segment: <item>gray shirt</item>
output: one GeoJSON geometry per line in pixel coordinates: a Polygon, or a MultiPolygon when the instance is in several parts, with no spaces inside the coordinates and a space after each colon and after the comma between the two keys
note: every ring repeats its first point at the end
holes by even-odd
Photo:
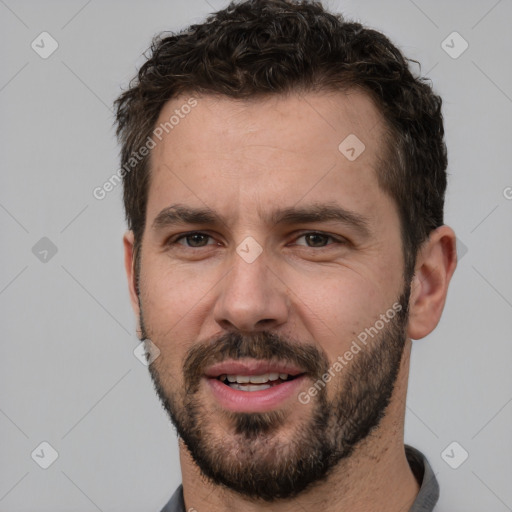
{"type": "MultiPolygon", "coordinates": [[[[430,465],[424,455],[416,449],[408,445],[405,445],[406,456],[412,471],[416,478],[420,486],[420,490],[409,512],[433,512],[439,497],[439,485],[430,465]]],[[[186,512],[183,497],[183,490],[181,484],[175,492],[169,501],[160,512],[186,512]]]]}

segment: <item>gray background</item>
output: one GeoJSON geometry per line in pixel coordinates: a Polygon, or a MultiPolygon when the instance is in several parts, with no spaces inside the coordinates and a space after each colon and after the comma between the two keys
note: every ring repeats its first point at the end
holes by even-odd
{"type": "MultiPolygon", "coordinates": [[[[0,511],[158,511],[181,480],[175,434],[154,393],[147,369],[132,353],[138,343],[123,270],[121,239],[124,229],[120,186],[100,202],[91,193],[118,169],[118,153],[113,130],[112,102],[144,60],[141,56],[156,32],[181,28],[226,5],[226,1],[44,1],[0,0],[1,73],[0,78],[2,181],[0,192],[1,263],[0,292],[2,327],[0,394],[0,511]],[[45,30],[60,44],[50,58],[42,59],[30,45],[45,30]],[[47,448],[32,453],[45,440],[59,453],[56,461],[45,471],[37,463],[50,456],[47,448]],[[58,248],[53,256],[47,241],[36,243],[45,236],[58,248]]],[[[435,332],[424,340],[414,342],[406,423],[406,441],[425,452],[441,484],[440,512],[512,511],[512,346],[511,340],[512,314],[512,205],[511,142],[512,138],[511,1],[329,1],[327,5],[386,33],[411,57],[418,59],[444,100],[450,172],[445,221],[457,231],[461,260],[452,282],[443,319],[435,332]],[[455,60],[440,45],[455,30],[469,43],[469,48],[455,60]],[[464,448],[470,457],[455,470],[441,456],[453,440],[460,444],[448,452],[451,465],[460,463],[464,448]]],[[[454,52],[461,49],[462,41],[447,39],[454,52]]]]}

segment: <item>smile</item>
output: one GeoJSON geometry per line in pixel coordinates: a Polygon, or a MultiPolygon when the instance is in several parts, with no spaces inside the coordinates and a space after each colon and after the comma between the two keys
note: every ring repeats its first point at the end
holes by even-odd
{"type": "Polygon", "coordinates": [[[267,373],[259,375],[222,375],[217,378],[226,385],[235,390],[252,392],[261,391],[294,379],[296,377],[285,373],[267,373]]]}
{"type": "Polygon", "coordinates": [[[292,399],[295,400],[306,378],[306,374],[296,367],[289,364],[254,360],[230,361],[215,364],[206,371],[206,382],[215,402],[223,408],[235,412],[264,412],[282,407],[292,399]]]}

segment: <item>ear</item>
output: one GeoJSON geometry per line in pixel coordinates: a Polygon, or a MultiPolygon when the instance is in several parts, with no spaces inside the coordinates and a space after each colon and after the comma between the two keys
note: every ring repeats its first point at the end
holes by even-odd
{"type": "Polygon", "coordinates": [[[131,304],[136,316],[138,322],[139,314],[139,304],[137,292],[137,288],[135,268],[134,247],[134,236],[132,231],[127,231],[123,237],[124,253],[124,257],[125,269],[127,277],[131,304]]]}
{"type": "Polygon", "coordinates": [[[438,324],[445,304],[449,283],[457,265],[456,242],[455,233],[450,227],[443,225],[432,232],[419,250],[414,275],[411,286],[411,294],[409,304],[408,338],[421,339],[433,331],[438,324]]]}

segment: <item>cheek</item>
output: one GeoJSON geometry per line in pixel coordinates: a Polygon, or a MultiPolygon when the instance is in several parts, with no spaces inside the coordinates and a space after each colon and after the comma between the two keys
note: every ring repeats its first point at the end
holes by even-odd
{"type": "Polygon", "coordinates": [[[323,278],[319,276],[306,278],[304,274],[294,285],[295,305],[300,321],[313,338],[314,342],[318,344],[327,355],[329,360],[333,361],[347,350],[358,334],[371,325],[391,306],[382,293],[380,287],[372,280],[349,269],[339,270],[331,275],[323,278]]]}
{"type": "Polygon", "coordinates": [[[209,272],[192,271],[183,267],[170,265],[167,257],[161,255],[154,257],[148,257],[145,261],[141,272],[140,291],[144,319],[148,333],[161,342],[174,339],[179,340],[180,351],[187,350],[187,338],[194,339],[194,332],[189,329],[195,325],[197,329],[201,328],[196,316],[204,309],[203,305],[207,300],[209,293],[217,279],[209,272]]]}

